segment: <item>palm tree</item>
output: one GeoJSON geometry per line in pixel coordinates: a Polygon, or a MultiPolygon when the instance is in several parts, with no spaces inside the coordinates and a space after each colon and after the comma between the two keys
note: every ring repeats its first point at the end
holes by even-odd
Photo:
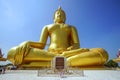
{"type": "Polygon", "coordinates": [[[112,59],[108,61],[105,65],[107,67],[119,67],[118,63],[113,61],[112,59]]]}

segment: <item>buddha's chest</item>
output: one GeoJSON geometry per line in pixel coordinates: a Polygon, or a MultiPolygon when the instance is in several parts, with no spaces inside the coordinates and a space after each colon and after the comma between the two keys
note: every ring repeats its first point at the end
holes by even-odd
{"type": "Polygon", "coordinates": [[[49,35],[55,35],[59,37],[61,36],[65,36],[66,34],[66,36],[70,35],[71,30],[69,26],[63,25],[54,25],[50,28],[49,29],[49,35]]]}

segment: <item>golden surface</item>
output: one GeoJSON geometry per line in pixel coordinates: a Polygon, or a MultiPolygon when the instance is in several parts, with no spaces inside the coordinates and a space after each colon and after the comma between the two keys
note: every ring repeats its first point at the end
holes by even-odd
{"type": "Polygon", "coordinates": [[[40,67],[42,66],[49,67],[52,59],[56,56],[65,56],[67,59],[67,64],[70,66],[94,66],[103,65],[108,59],[108,55],[106,51],[102,48],[96,48],[90,49],[84,48],[80,48],[79,43],[80,45],[79,40],[76,28],[73,26],[66,24],[65,25],[66,16],[64,11],[60,8],[55,12],[54,17],[54,23],[49,25],[44,26],[40,37],[40,41],[38,42],[27,41],[22,43],[19,45],[9,50],[7,58],[9,60],[14,64],[16,65],[31,66],[36,66],[40,67]],[[50,43],[48,49],[49,50],[44,50],[48,37],[50,37],[50,43]]]}

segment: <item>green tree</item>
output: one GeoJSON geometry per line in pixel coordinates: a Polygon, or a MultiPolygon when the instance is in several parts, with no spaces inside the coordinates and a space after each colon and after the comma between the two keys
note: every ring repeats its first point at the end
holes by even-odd
{"type": "Polygon", "coordinates": [[[114,60],[110,60],[104,65],[107,67],[119,67],[117,62],[112,61],[114,60]]]}

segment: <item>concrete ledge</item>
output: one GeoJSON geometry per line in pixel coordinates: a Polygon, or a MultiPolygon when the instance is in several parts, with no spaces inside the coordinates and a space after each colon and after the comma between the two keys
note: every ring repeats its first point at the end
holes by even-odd
{"type": "Polygon", "coordinates": [[[6,70],[5,74],[1,74],[0,76],[0,80],[119,80],[120,78],[119,73],[120,75],[120,71],[118,70],[84,70],[84,76],[76,76],[78,77],[72,76],[73,77],[67,76],[63,79],[62,78],[58,76],[54,77],[46,77],[38,76],[38,70],[6,70]]]}

